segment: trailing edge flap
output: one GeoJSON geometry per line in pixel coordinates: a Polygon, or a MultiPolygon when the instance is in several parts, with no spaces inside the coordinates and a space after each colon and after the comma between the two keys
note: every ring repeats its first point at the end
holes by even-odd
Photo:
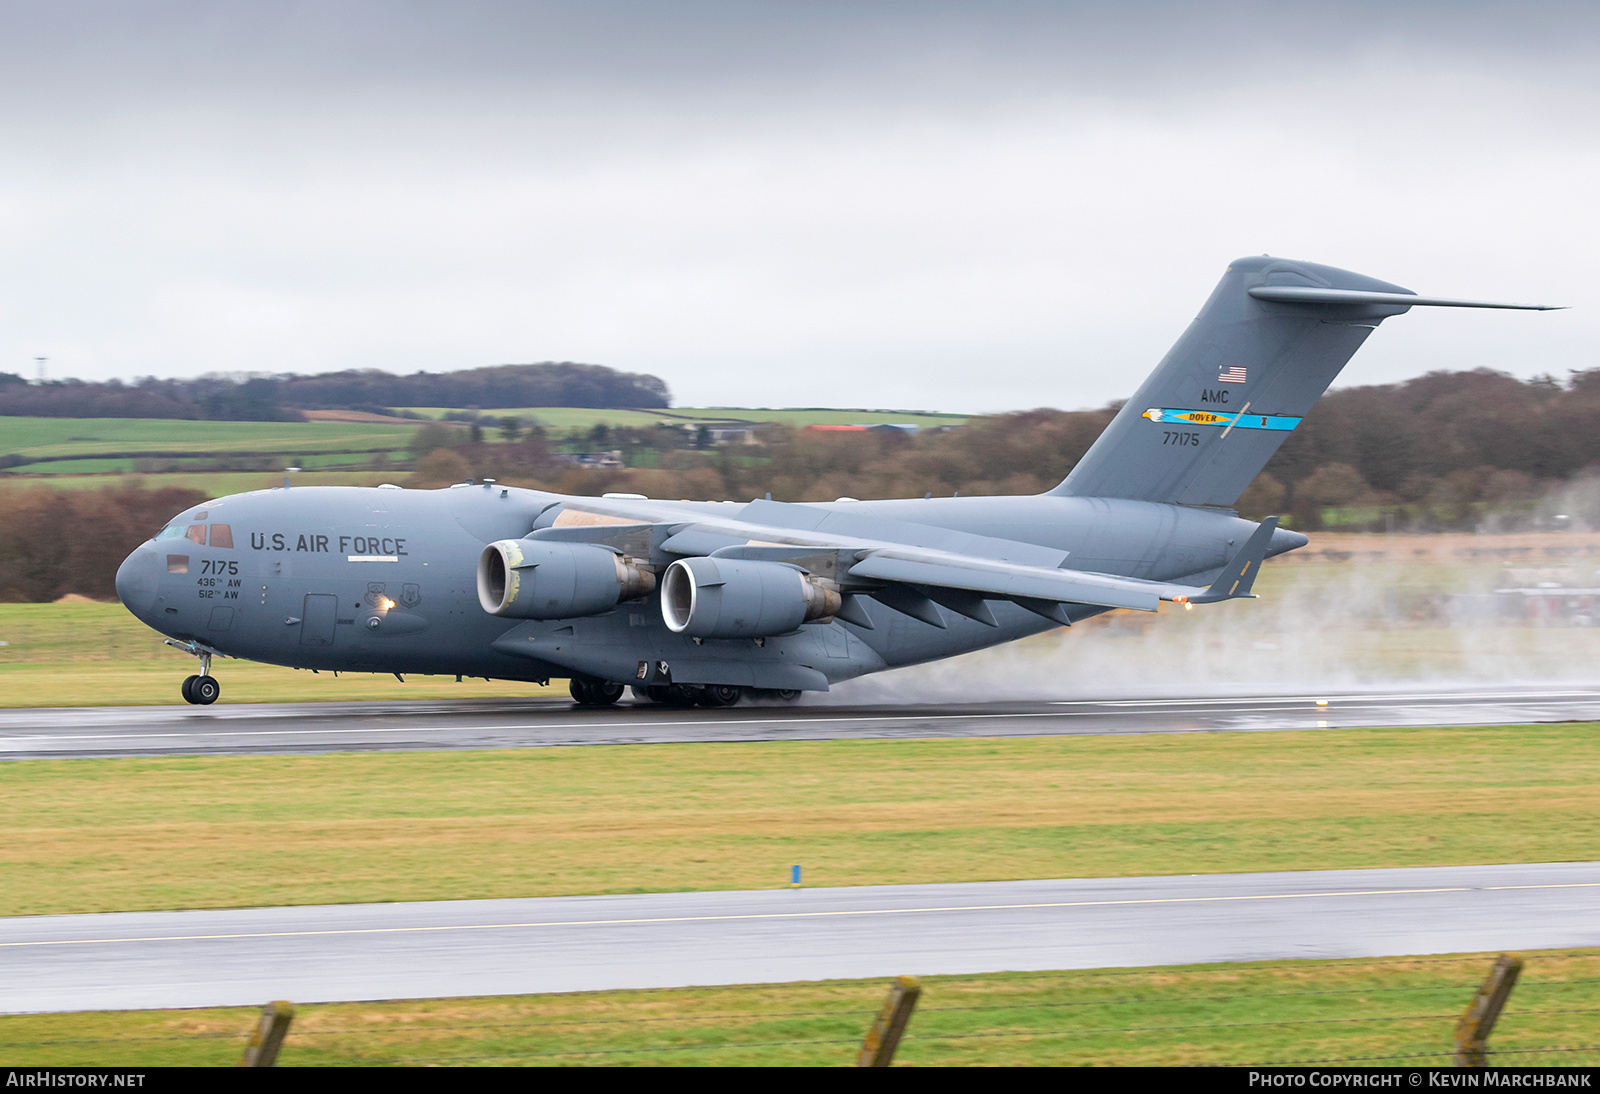
{"type": "Polygon", "coordinates": [[[1278,517],[1271,516],[1264,519],[1216,580],[1203,593],[1188,597],[1193,603],[1209,603],[1235,598],[1254,597],[1251,589],[1278,523],[1278,517]]]}

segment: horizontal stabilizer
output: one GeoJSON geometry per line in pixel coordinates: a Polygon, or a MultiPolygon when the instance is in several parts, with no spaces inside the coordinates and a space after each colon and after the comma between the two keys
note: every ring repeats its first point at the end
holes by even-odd
{"type": "Polygon", "coordinates": [[[1397,304],[1403,307],[1501,307],[1519,312],[1561,312],[1566,309],[1564,304],[1496,304],[1490,301],[1454,301],[1442,296],[1417,296],[1413,293],[1367,293],[1361,289],[1328,289],[1307,285],[1259,285],[1249,291],[1259,301],[1268,301],[1274,304],[1397,304]]]}
{"type": "Polygon", "coordinates": [[[1264,285],[1250,288],[1247,294],[1256,299],[1276,303],[1322,305],[1358,305],[1363,304],[1411,306],[1431,306],[1521,310],[1564,310],[1564,306],[1490,302],[1419,296],[1414,294],[1303,286],[1264,285]]]}
{"type": "Polygon", "coordinates": [[[1236,260],[1187,330],[1052,494],[1060,496],[1123,499],[1191,506],[1232,507],[1380,323],[1419,305],[1549,311],[1545,305],[1505,304],[1419,296],[1402,286],[1319,264],[1255,256],[1236,260]]]}

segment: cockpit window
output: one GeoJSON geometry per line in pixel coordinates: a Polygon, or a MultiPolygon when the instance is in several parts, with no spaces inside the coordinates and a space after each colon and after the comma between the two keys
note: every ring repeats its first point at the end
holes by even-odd
{"type": "Polygon", "coordinates": [[[187,574],[188,568],[189,556],[185,555],[167,554],[167,573],[172,574],[187,574]]]}
{"type": "Polygon", "coordinates": [[[184,536],[186,529],[183,524],[174,524],[168,526],[161,530],[155,538],[160,539],[165,539],[180,538],[184,536]]]}
{"type": "Polygon", "coordinates": [[[230,548],[234,547],[231,531],[231,526],[227,524],[212,524],[210,528],[210,545],[214,548],[230,548]]]}
{"type": "Polygon", "coordinates": [[[203,547],[206,543],[206,526],[202,524],[194,524],[187,527],[186,538],[203,547]]]}

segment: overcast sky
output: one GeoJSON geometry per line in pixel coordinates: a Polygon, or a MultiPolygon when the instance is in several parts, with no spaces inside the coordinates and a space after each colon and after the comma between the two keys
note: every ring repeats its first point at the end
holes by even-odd
{"type": "Polygon", "coordinates": [[[1600,4],[1361,3],[727,2],[82,2],[0,3],[0,370],[34,375],[34,357],[48,356],[50,375],[97,379],[221,371],[448,370],[500,363],[566,359],[661,375],[679,405],[808,405],[975,410],[1093,406],[1132,394],[1236,256],[1263,252],[1343,266],[1430,294],[1568,304],[1572,311],[1534,314],[1422,309],[1387,322],[1342,376],[1342,384],[1398,381],[1436,368],[1495,368],[1521,375],[1600,367],[1600,4]]]}

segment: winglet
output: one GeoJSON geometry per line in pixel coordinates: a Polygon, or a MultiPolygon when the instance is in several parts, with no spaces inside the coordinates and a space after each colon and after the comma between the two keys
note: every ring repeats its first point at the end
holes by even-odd
{"type": "Polygon", "coordinates": [[[1252,597],[1251,589],[1278,523],[1278,516],[1271,516],[1264,519],[1220,575],[1202,595],[1189,597],[1192,603],[1211,603],[1229,599],[1252,597]]]}

